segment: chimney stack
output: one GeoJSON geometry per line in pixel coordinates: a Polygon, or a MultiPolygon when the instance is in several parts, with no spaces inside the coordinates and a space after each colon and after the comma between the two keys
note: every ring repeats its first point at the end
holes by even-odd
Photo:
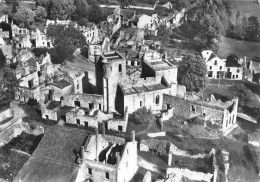
{"type": "Polygon", "coordinates": [[[98,159],[98,128],[95,129],[96,141],[96,161],[100,161],[98,159]]]}
{"type": "Polygon", "coordinates": [[[131,141],[134,142],[135,140],[135,131],[132,131],[131,134],[131,141]]]}
{"type": "Polygon", "coordinates": [[[116,160],[118,166],[120,162],[120,153],[118,152],[116,152],[116,160]]]}
{"type": "Polygon", "coordinates": [[[168,166],[171,166],[172,160],[172,155],[171,151],[168,155],[168,166]]]}
{"type": "Polygon", "coordinates": [[[105,137],[105,123],[103,121],[102,126],[102,137],[105,137]]]}
{"type": "Polygon", "coordinates": [[[81,151],[81,156],[80,156],[83,161],[85,157],[84,155],[86,154],[84,154],[85,150],[84,152],[84,146],[81,146],[81,150],[80,153],[81,151]]]}

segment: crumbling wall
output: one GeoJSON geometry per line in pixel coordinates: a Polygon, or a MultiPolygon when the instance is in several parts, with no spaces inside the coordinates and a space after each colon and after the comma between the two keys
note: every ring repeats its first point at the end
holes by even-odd
{"type": "Polygon", "coordinates": [[[95,128],[98,128],[98,122],[95,117],[92,116],[82,115],[75,113],[75,111],[71,111],[67,113],[66,114],[66,123],[75,124],[77,124],[83,126],[95,128]]]}
{"type": "MultiPolygon", "coordinates": [[[[212,177],[213,179],[213,174],[209,173],[205,173],[192,171],[188,169],[176,168],[168,168],[166,171],[166,176],[169,178],[174,177],[175,180],[178,181],[184,177],[188,178],[192,180],[198,181],[202,181],[211,182],[212,177]]],[[[165,180],[157,180],[157,182],[162,182],[165,180]]]]}
{"type": "Polygon", "coordinates": [[[40,89],[42,88],[38,87],[34,89],[29,89],[25,87],[19,87],[16,89],[15,96],[15,100],[16,100],[27,103],[28,102],[30,98],[39,101],[41,96],[41,93],[40,89]]]}
{"type": "Polygon", "coordinates": [[[106,129],[110,130],[119,131],[126,132],[128,121],[128,107],[126,107],[124,115],[124,118],[122,119],[112,119],[107,121],[107,126],[108,128],[106,129]]]}
{"type": "Polygon", "coordinates": [[[2,121],[8,118],[13,117],[13,112],[11,108],[7,108],[9,109],[6,109],[0,112],[0,124],[1,122],[2,121]]]}
{"type": "Polygon", "coordinates": [[[90,94],[72,94],[70,95],[64,95],[62,100],[61,101],[61,107],[65,106],[76,107],[77,101],[80,105],[79,107],[92,109],[97,110],[103,110],[103,97],[102,95],[90,94]],[[89,107],[92,106],[92,108],[89,107]]]}
{"type": "Polygon", "coordinates": [[[165,94],[163,96],[163,103],[166,108],[168,104],[169,106],[170,104],[173,108],[174,106],[173,114],[177,116],[183,117],[186,119],[188,119],[199,116],[203,116],[205,119],[206,120],[211,120],[219,122],[221,125],[224,114],[224,109],[218,108],[219,107],[209,106],[203,105],[197,102],[191,101],[177,97],[172,96],[165,94]]]}

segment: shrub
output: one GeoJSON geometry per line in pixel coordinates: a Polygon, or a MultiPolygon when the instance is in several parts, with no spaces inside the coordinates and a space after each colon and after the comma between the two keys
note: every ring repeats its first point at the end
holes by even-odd
{"type": "Polygon", "coordinates": [[[151,111],[149,110],[145,107],[141,108],[138,109],[129,116],[129,120],[133,121],[135,124],[139,124],[148,122],[155,119],[155,118],[151,111]]]}
{"type": "Polygon", "coordinates": [[[190,124],[197,125],[204,125],[204,121],[201,119],[197,117],[195,117],[188,120],[189,125],[190,124]]]}

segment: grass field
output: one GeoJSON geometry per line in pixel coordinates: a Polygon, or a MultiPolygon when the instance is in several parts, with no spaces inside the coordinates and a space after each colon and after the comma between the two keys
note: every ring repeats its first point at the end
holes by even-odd
{"type": "MultiPolygon", "coordinates": [[[[231,54],[235,54],[243,59],[245,55],[248,58],[246,59],[251,59],[255,57],[255,56],[260,57],[260,43],[243,41],[238,41],[233,39],[227,38],[223,38],[219,45],[219,49],[217,55],[222,58],[226,58],[231,54]]],[[[260,15],[260,11],[259,9],[259,13],[260,15]]]]}
{"type": "Polygon", "coordinates": [[[232,18],[234,21],[237,10],[238,11],[239,11],[243,14],[247,15],[248,16],[254,16],[258,17],[259,24],[260,22],[260,5],[255,2],[258,0],[237,0],[233,2],[232,11],[233,9],[234,14],[232,18]]]}

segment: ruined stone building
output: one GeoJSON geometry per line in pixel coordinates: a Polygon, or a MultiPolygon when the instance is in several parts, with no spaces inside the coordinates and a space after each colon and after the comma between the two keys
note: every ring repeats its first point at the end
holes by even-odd
{"type": "Polygon", "coordinates": [[[38,29],[37,27],[35,31],[36,32],[31,32],[31,40],[34,41],[35,41],[35,45],[33,45],[37,48],[53,48],[52,42],[51,39],[47,38],[46,34],[38,29]]]}
{"type": "Polygon", "coordinates": [[[163,94],[169,94],[175,96],[187,92],[184,87],[177,84],[177,67],[171,64],[166,60],[160,57],[146,55],[142,64],[142,71],[138,70],[131,72],[127,72],[127,63],[124,57],[116,51],[111,52],[96,52],[96,69],[97,87],[100,95],[103,95],[104,101],[103,107],[104,112],[113,112],[117,111],[123,113],[128,106],[128,112],[131,113],[136,110],[145,106],[149,109],[154,110],[162,110],[163,94]]]}
{"type": "Polygon", "coordinates": [[[32,46],[32,44],[30,40],[30,34],[29,30],[25,28],[21,28],[18,26],[12,23],[11,26],[12,35],[13,39],[14,40],[16,44],[16,48],[22,49],[27,48],[31,48],[32,46]]]}
{"type": "Polygon", "coordinates": [[[196,99],[194,99],[188,96],[186,96],[183,98],[172,96],[168,94],[164,94],[163,97],[163,104],[166,108],[170,108],[174,107],[173,112],[174,115],[183,117],[186,119],[190,119],[196,117],[198,117],[206,121],[210,121],[212,125],[213,124],[216,124],[219,128],[220,131],[224,132],[226,131],[232,126],[236,123],[238,104],[238,98],[235,98],[229,101],[223,102],[219,100],[216,100],[213,95],[212,95],[210,100],[196,99]]]}
{"type": "Polygon", "coordinates": [[[42,55],[39,57],[35,57],[30,51],[22,50],[13,60],[14,63],[18,62],[18,66],[15,71],[16,77],[19,81],[19,85],[15,93],[15,99],[27,103],[30,99],[34,99],[38,101],[43,100],[44,103],[50,100],[55,101],[60,101],[63,95],[83,92],[82,83],[82,79],[85,73],[66,66],[53,65],[51,61],[50,54],[42,55]]]}
{"type": "Polygon", "coordinates": [[[106,135],[103,131],[103,134],[98,134],[89,136],[85,143],[81,146],[81,153],[80,157],[78,161],[81,163],[76,180],[76,182],[87,181],[92,181],[97,182],[101,181],[120,182],[129,182],[132,178],[136,172],[138,168],[137,163],[137,143],[135,140],[135,134],[133,130],[132,135],[132,140],[129,142],[125,142],[125,139],[109,135],[106,135]]]}
{"type": "Polygon", "coordinates": [[[38,59],[33,57],[33,55],[30,51],[23,50],[14,58],[14,62],[18,62],[18,66],[16,70],[15,71],[16,77],[19,81],[19,85],[15,93],[15,100],[18,100],[22,102],[28,102],[30,98],[33,99],[40,101],[41,91],[41,87],[45,86],[45,81],[52,77],[54,73],[53,72],[50,56],[48,53],[44,56],[38,59]]]}

